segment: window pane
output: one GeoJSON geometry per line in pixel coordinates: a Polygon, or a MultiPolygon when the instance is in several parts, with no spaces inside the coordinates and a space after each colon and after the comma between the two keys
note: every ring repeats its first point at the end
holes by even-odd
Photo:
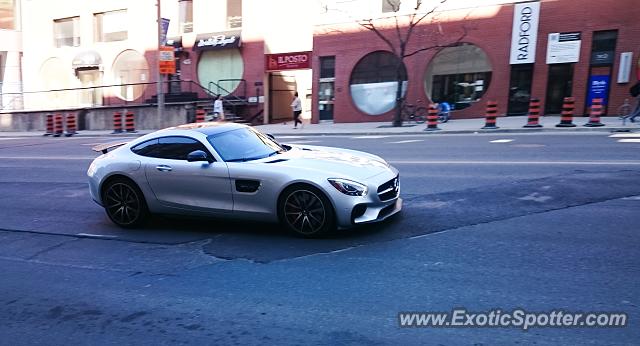
{"type": "Polygon", "coordinates": [[[0,29],[15,30],[15,0],[0,0],[0,29]]]}
{"type": "Polygon", "coordinates": [[[167,159],[182,160],[186,160],[189,153],[196,150],[202,150],[207,152],[203,144],[194,139],[185,137],[165,137],[159,139],[159,147],[155,157],[167,159]]]}
{"type": "Polygon", "coordinates": [[[180,20],[180,27],[182,33],[189,33],[193,32],[193,5],[192,0],[180,0],[179,4],[180,20]]]}
{"type": "Polygon", "coordinates": [[[370,115],[379,115],[387,112],[393,109],[396,103],[396,93],[398,85],[398,80],[402,81],[402,94],[406,94],[406,87],[407,75],[406,68],[402,62],[392,53],[385,51],[377,51],[369,54],[360,60],[356,65],[351,76],[350,88],[351,96],[355,104],[361,111],[370,115]]]}
{"type": "Polygon", "coordinates": [[[128,38],[127,23],[127,10],[119,10],[117,11],[113,11],[101,13],[98,13],[94,15],[96,35],[96,42],[108,42],[125,40],[128,38]]]}
{"type": "Polygon", "coordinates": [[[142,156],[157,157],[155,152],[158,148],[158,140],[156,139],[152,139],[154,140],[147,141],[137,145],[131,148],[132,152],[134,152],[134,153],[142,156]]]}
{"type": "Polygon", "coordinates": [[[54,38],[56,47],[73,46],[80,46],[79,23],[79,17],[73,17],[75,18],[70,18],[54,20],[54,38]]]}
{"type": "Polygon", "coordinates": [[[227,26],[229,29],[234,28],[238,28],[242,27],[242,0],[227,0],[227,26]]]}
{"type": "Polygon", "coordinates": [[[149,66],[144,56],[136,51],[130,50],[126,50],[119,55],[116,59],[113,68],[113,77],[116,84],[120,85],[114,93],[123,100],[132,101],[142,96],[146,88],[149,81],[149,66]]]}

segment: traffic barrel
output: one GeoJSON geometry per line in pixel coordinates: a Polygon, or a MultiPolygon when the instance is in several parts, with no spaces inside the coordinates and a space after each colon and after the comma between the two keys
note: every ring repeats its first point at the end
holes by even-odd
{"type": "Polygon", "coordinates": [[[602,106],[603,99],[601,98],[594,98],[592,101],[592,105],[590,111],[590,117],[589,122],[583,125],[583,126],[590,127],[598,127],[605,126],[605,124],[601,123],[600,118],[602,114],[603,104],[602,106]]]}
{"type": "Polygon", "coordinates": [[[56,137],[60,137],[63,133],[63,115],[59,113],[56,113],[54,119],[54,132],[53,136],[56,137]]]}
{"type": "Polygon", "coordinates": [[[195,118],[196,123],[204,122],[205,120],[205,112],[203,108],[199,107],[198,107],[196,111],[196,120],[195,118]]]}
{"type": "Polygon", "coordinates": [[[125,123],[125,131],[129,133],[135,133],[135,119],[134,114],[132,111],[128,111],[126,114],[125,123]]]}
{"type": "Polygon", "coordinates": [[[485,125],[482,129],[497,129],[500,128],[496,126],[497,108],[497,102],[493,101],[488,101],[486,106],[485,125]]]}
{"type": "Polygon", "coordinates": [[[43,136],[49,136],[54,134],[54,115],[52,114],[47,114],[46,117],[46,130],[43,136]]]}
{"type": "Polygon", "coordinates": [[[563,103],[560,123],[555,125],[557,127],[573,127],[577,126],[573,123],[574,103],[575,101],[573,97],[565,97],[563,103]]]}
{"type": "Polygon", "coordinates": [[[66,119],[66,132],[65,136],[67,137],[71,137],[72,135],[77,134],[77,128],[76,115],[73,113],[68,113],[66,119]]]}
{"type": "Polygon", "coordinates": [[[118,111],[115,111],[113,117],[113,127],[114,129],[112,133],[121,133],[123,132],[122,121],[122,113],[118,111]]]}
{"type": "Polygon", "coordinates": [[[522,127],[526,128],[535,128],[544,127],[539,123],[540,111],[540,100],[536,98],[532,98],[531,100],[530,98],[529,108],[529,112],[528,117],[527,124],[522,127]]]}
{"type": "Polygon", "coordinates": [[[433,105],[432,104],[429,108],[427,116],[427,126],[426,131],[434,131],[441,130],[438,126],[438,112],[437,108],[433,105]]]}

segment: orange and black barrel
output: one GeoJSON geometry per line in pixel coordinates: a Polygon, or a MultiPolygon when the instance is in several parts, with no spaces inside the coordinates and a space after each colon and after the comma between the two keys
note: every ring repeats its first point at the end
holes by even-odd
{"type": "Polygon", "coordinates": [[[497,102],[495,101],[488,101],[486,105],[485,124],[485,126],[481,128],[484,129],[498,129],[497,124],[496,126],[497,120],[497,102]]]}
{"type": "Polygon", "coordinates": [[[529,106],[529,110],[527,124],[522,127],[529,128],[535,128],[544,127],[539,123],[540,111],[540,100],[536,98],[531,98],[530,101],[529,106]]]}
{"type": "Polygon", "coordinates": [[[563,105],[562,110],[560,123],[559,123],[554,126],[558,127],[574,127],[577,125],[573,124],[574,105],[575,101],[573,97],[565,97],[563,101],[563,105]]]}
{"type": "Polygon", "coordinates": [[[590,117],[589,122],[582,126],[589,127],[598,127],[605,126],[605,124],[601,123],[601,117],[603,110],[603,98],[592,98],[592,104],[590,110],[590,117]]]}

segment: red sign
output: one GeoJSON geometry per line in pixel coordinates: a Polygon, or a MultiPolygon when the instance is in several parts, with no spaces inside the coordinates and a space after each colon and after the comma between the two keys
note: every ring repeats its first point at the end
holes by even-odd
{"type": "Polygon", "coordinates": [[[311,51],[305,52],[294,52],[290,53],[270,54],[265,54],[265,62],[266,70],[269,71],[292,70],[297,69],[307,69],[311,68],[311,51]]]}
{"type": "Polygon", "coordinates": [[[166,46],[160,46],[158,54],[158,61],[159,69],[161,74],[175,74],[176,70],[174,52],[174,47],[166,46]]]}

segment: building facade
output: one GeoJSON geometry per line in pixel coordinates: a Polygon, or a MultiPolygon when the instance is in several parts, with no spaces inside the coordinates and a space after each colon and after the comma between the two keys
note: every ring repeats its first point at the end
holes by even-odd
{"type": "Polygon", "coordinates": [[[105,107],[122,102],[154,104],[157,92],[158,60],[157,4],[161,2],[160,15],[166,25],[165,45],[170,47],[176,68],[163,76],[163,88],[169,102],[220,95],[243,102],[242,116],[253,120],[259,115],[265,123],[288,121],[291,117],[290,101],[297,91],[303,101],[303,117],[314,121],[355,122],[392,120],[398,79],[408,103],[423,105],[446,101],[454,106],[453,118],[482,117],[487,100],[497,101],[499,115],[525,114],[531,97],[540,99],[545,114],[558,114],[565,96],[575,97],[576,114],[585,114],[593,97],[604,98],[605,110],[612,115],[629,96],[628,89],[637,80],[636,69],[640,55],[640,8],[634,0],[596,2],[585,0],[510,1],[506,0],[448,0],[415,27],[406,51],[417,53],[405,58],[400,68],[391,48],[373,32],[358,24],[368,19],[397,47],[396,18],[404,34],[411,14],[420,17],[441,1],[423,1],[423,7],[415,11],[415,1],[381,0],[151,0],[124,1],[72,0],[0,0],[0,20],[3,111],[22,108],[28,110],[82,107],[105,107]]]}
{"type": "MultiPolygon", "coordinates": [[[[499,115],[519,115],[527,113],[529,98],[539,98],[545,114],[560,114],[564,96],[575,97],[575,112],[579,115],[586,114],[592,98],[603,98],[607,114],[615,114],[617,109],[629,96],[628,88],[637,80],[636,67],[640,53],[640,6],[633,0],[596,2],[585,0],[499,1],[453,1],[446,2],[416,27],[408,45],[408,52],[435,45],[440,48],[426,50],[405,59],[401,77],[407,102],[422,104],[445,101],[454,105],[453,118],[483,117],[487,100],[497,101],[499,115]]],[[[317,25],[314,36],[314,105],[313,119],[340,122],[385,121],[392,119],[397,79],[394,67],[397,62],[388,45],[374,33],[356,24],[359,19],[374,18],[373,23],[397,46],[395,27],[396,15],[402,24],[414,10],[415,2],[373,1],[354,0],[350,1],[327,1],[323,22],[317,25]],[[393,3],[401,5],[398,13],[391,8],[393,3]]],[[[425,1],[417,16],[432,8],[433,2],[425,1]]],[[[400,32],[407,32],[407,25],[403,25],[400,32]]]]}

